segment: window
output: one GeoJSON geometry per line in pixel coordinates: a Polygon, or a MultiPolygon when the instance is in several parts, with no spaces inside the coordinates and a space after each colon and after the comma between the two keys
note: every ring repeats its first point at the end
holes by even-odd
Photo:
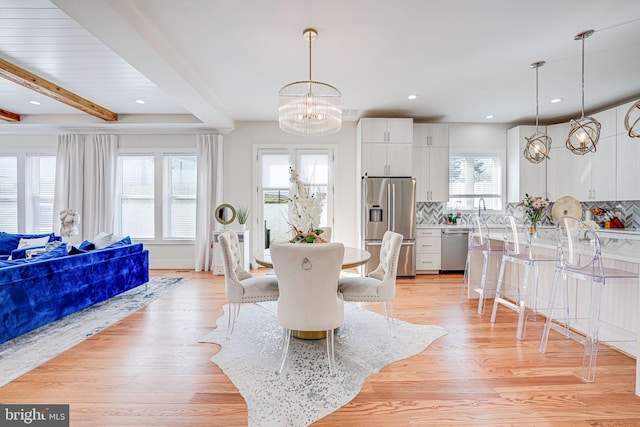
{"type": "Polygon", "coordinates": [[[0,156],[0,230],[13,233],[18,232],[18,185],[17,160],[17,156],[0,156]]]}
{"type": "Polygon", "coordinates": [[[473,210],[478,208],[481,198],[483,198],[487,209],[502,210],[502,169],[500,156],[495,154],[451,154],[449,162],[449,204],[462,210],[473,210]]]}
{"type": "Polygon", "coordinates": [[[131,156],[118,156],[118,173],[117,182],[119,198],[117,210],[117,221],[118,235],[128,235],[133,238],[146,239],[155,239],[155,189],[154,185],[155,173],[154,155],[133,155],[131,156]]]}
{"type": "Polygon", "coordinates": [[[301,181],[310,184],[309,190],[313,193],[318,191],[327,193],[320,222],[320,226],[332,226],[333,216],[333,150],[329,148],[307,149],[281,148],[283,149],[258,149],[258,193],[260,198],[259,219],[265,230],[257,236],[259,244],[263,244],[266,250],[273,241],[287,241],[290,237],[290,227],[288,223],[289,211],[288,200],[290,192],[289,168],[293,167],[298,171],[301,181]]]}
{"type": "Polygon", "coordinates": [[[56,168],[56,156],[45,156],[29,155],[26,157],[25,206],[25,229],[26,233],[47,233],[53,231],[53,206],[55,186],[56,168]]]}
{"type": "Polygon", "coordinates": [[[163,233],[163,239],[186,239],[195,240],[196,212],[197,164],[197,157],[189,155],[164,155],[164,174],[163,233]]]}

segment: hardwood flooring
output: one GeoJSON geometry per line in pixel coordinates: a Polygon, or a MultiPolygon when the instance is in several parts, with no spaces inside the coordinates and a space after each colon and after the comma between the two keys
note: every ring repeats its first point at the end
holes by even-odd
{"type": "MultiPolygon", "coordinates": [[[[496,324],[489,323],[490,309],[482,316],[476,315],[474,302],[459,302],[461,275],[419,276],[415,279],[399,279],[394,311],[397,318],[416,323],[440,325],[448,330],[448,335],[438,339],[419,355],[390,365],[367,380],[361,393],[350,403],[314,424],[318,426],[543,426],[640,426],[640,398],[635,395],[635,360],[608,347],[600,350],[595,384],[586,384],[579,379],[582,357],[582,346],[553,332],[546,355],[538,354],[538,347],[543,321],[528,322],[526,341],[515,340],[515,313],[501,308],[496,324]]],[[[217,366],[208,360],[220,349],[217,345],[196,342],[213,329],[225,303],[223,278],[209,273],[175,270],[152,270],[153,277],[185,277],[191,279],[142,309],[0,389],[0,403],[70,403],[71,426],[241,426],[247,424],[247,407],[237,390],[217,366]]],[[[379,304],[368,304],[368,308],[379,312],[379,304]]]]}

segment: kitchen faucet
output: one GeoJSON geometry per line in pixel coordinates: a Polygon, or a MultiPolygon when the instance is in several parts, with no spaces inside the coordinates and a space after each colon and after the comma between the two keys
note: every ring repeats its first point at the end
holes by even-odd
{"type": "Polygon", "coordinates": [[[485,201],[483,197],[480,197],[478,205],[478,216],[482,215],[481,214],[481,209],[480,202],[482,202],[482,205],[485,212],[486,210],[486,206],[485,201]]]}

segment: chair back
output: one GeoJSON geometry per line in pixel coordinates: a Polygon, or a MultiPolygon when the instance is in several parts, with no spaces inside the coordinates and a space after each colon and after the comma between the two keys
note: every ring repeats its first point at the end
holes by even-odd
{"type": "Polygon", "coordinates": [[[338,291],[338,282],[344,255],[344,246],[340,243],[319,243],[307,244],[285,243],[275,243],[270,246],[271,258],[279,285],[278,314],[279,323],[283,328],[304,331],[312,331],[331,330],[336,328],[344,321],[344,305],[342,296],[338,291]]]}
{"type": "Polygon", "coordinates": [[[395,298],[396,278],[397,273],[399,256],[403,239],[403,235],[390,231],[386,231],[383,236],[380,252],[380,262],[377,268],[367,275],[383,282],[378,288],[378,295],[381,300],[392,300],[395,298]]]}
{"type": "Polygon", "coordinates": [[[531,256],[531,241],[529,228],[512,215],[507,215],[503,218],[504,232],[503,240],[504,242],[503,248],[505,255],[522,255],[531,256]]]}
{"type": "Polygon", "coordinates": [[[470,228],[469,241],[469,249],[490,249],[490,242],[488,228],[486,221],[481,215],[475,214],[471,214],[469,217],[468,224],[470,228]]]}
{"type": "Polygon", "coordinates": [[[330,227],[320,227],[319,229],[323,231],[321,235],[320,233],[320,237],[326,241],[326,242],[330,242],[331,241],[332,233],[332,228],[330,227]]]}
{"type": "Polygon", "coordinates": [[[566,216],[561,218],[556,227],[557,231],[558,257],[562,267],[580,273],[592,276],[600,277],[604,274],[604,270],[601,257],[601,245],[600,240],[596,232],[589,226],[577,218],[566,216]]]}
{"type": "Polygon", "coordinates": [[[242,298],[244,294],[244,288],[240,281],[253,276],[243,268],[240,261],[240,248],[238,238],[235,231],[230,230],[223,233],[218,236],[218,241],[220,245],[223,260],[223,264],[225,276],[225,294],[228,301],[233,302],[239,302],[242,298]]]}

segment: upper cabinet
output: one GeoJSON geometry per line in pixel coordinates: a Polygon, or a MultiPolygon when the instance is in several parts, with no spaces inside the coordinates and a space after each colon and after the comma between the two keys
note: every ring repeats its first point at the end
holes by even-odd
{"type": "Polygon", "coordinates": [[[415,124],[413,131],[413,175],[416,179],[416,201],[436,201],[440,202],[448,200],[449,182],[449,140],[448,125],[440,124],[415,124]]]}
{"type": "Polygon", "coordinates": [[[413,141],[413,118],[362,118],[359,123],[363,143],[407,143],[411,144],[413,141]]]}
{"type": "MultiPolygon", "coordinates": [[[[525,158],[523,153],[527,142],[525,137],[529,137],[536,132],[536,126],[519,126],[508,130],[507,135],[507,202],[512,203],[517,203],[524,198],[526,193],[533,196],[549,197],[547,193],[547,160],[537,163],[532,163],[525,158]]],[[[540,127],[541,131],[546,128],[540,127]]]]}
{"type": "Polygon", "coordinates": [[[632,106],[636,102],[635,100],[616,108],[617,126],[617,135],[616,140],[617,144],[616,175],[616,200],[640,200],[640,168],[638,165],[638,159],[640,159],[640,139],[629,137],[624,121],[627,113],[632,106]]]}
{"type": "Polygon", "coordinates": [[[413,119],[401,118],[386,119],[382,118],[364,118],[359,121],[357,128],[357,140],[360,145],[361,155],[361,176],[412,176],[413,130],[413,119]]]}

